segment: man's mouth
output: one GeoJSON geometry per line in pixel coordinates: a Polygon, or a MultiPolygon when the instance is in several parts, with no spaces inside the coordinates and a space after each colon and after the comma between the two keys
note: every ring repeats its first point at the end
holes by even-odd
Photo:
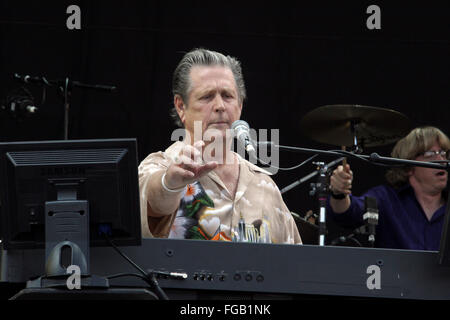
{"type": "Polygon", "coordinates": [[[440,171],[435,174],[437,176],[445,176],[446,175],[446,171],[440,171]]]}

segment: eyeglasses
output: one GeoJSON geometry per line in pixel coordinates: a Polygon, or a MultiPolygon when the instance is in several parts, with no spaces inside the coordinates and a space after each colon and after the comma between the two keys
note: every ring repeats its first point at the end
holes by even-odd
{"type": "Polygon", "coordinates": [[[442,158],[447,159],[449,158],[450,154],[448,150],[439,150],[433,151],[435,150],[430,150],[419,154],[419,156],[421,155],[426,159],[435,159],[440,155],[442,158]]]}

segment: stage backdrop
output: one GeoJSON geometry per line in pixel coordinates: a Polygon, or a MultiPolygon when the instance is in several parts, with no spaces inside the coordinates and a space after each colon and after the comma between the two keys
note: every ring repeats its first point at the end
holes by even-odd
{"type": "MultiPolygon", "coordinates": [[[[67,78],[89,84],[116,85],[117,91],[109,92],[73,88],[70,96],[69,139],[134,137],[138,139],[139,160],[154,151],[162,150],[171,144],[170,137],[175,127],[168,114],[172,106],[171,77],[176,64],[185,52],[197,47],[212,49],[237,57],[242,63],[248,96],[241,116],[255,129],[280,129],[280,143],[284,145],[330,150],[339,147],[318,143],[305,136],[300,125],[301,118],[313,109],[330,104],[356,104],[393,109],[407,115],[413,126],[434,125],[449,134],[450,42],[449,9],[441,4],[404,2],[393,4],[379,2],[381,29],[370,29],[367,24],[372,15],[367,9],[372,3],[365,0],[353,5],[327,1],[305,4],[301,2],[273,1],[269,4],[259,1],[229,1],[222,3],[199,1],[23,1],[1,0],[0,5],[0,99],[4,99],[23,85],[13,79],[13,74],[43,76],[50,80],[67,78]],[[75,24],[74,11],[66,11],[71,4],[79,7],[80,29],[68,29],[75,24]]],[[[44,88],[34,85],[26,85],[39,109],[36,114],[27,118],[16,119],[6,112],[0,113],[0,141],[63,139],[63,98],[56,88],[44,88]]],[[[384,181],[384,169],[349,158],[355,177],[353,192],[357,194],[384,181]]],[[[316,210],[316,201],[309,194],[309,181],[283,195],[290,210],[302,215],[310,209],[316,210]]],[[[296,170],[279,172],[274,178],[280,189],[315,170],[314,165],[308,164],[296,170]]],[[[280,167],[291,167],[306,159],[309,155],[281,152],[280,167]]],[[[366,148],[363,153],[377,152],[382,155],[389,156],[392,145],[366,148]]],[[[331,238],[343,231],[330,223],[331,238]]]]}

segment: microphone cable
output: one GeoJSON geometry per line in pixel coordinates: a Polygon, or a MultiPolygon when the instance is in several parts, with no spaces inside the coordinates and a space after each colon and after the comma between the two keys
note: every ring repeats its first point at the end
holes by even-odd
{"type": "MultiPolygon", "coordinates": [[[[283,167],[278,167],[264,161],[257,156],[256,155],[256,150],[255,153],[255,159],[261,163],[262,164],[269,167],[274,168],[281,171],[289,171],[294,170],[301,167],[311,161],[319,155],[317,154],[313,155],[305,160],[299,164],[292,167],[287,167],[289,168],[283,167]]],[[[253,140],[251,140],[251,143],[257,146],[257,145],[261,143],[257,143],[253,140]]],[[[271,144],[271,142],[270,142],[266,144],[271,144]]]]}

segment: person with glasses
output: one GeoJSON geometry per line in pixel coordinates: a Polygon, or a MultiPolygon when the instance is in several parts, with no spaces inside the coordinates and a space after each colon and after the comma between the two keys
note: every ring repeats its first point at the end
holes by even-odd
{"type": "MultiPolygon", "coordinates": [[[[439,250],[441,234],[444,220],[447,197],[446,187],[447,187],[448,174],[446,170],[421,167],[410,167],[404,166],[390,168],[386,174],[386,179],[388,183],[372,188],[360,196],[356,196],[351,193],[353,178],[353,173],[348,165],[339,166],[334,170],[330,179],[331,195],[327,202],[328,213],[339,225],[354,228],[364,225],[365,203],[365,196],[377,199],[378,213],[378,223],[376,227],[375,247],[388,248],[422,250],[439,250]]],[[[440,129],[430,126],[414,128],[407,136],[397,142],[390,156],[397,158],[421,161],[444,161],[449,160],[450,140],[440,129]]]]}

